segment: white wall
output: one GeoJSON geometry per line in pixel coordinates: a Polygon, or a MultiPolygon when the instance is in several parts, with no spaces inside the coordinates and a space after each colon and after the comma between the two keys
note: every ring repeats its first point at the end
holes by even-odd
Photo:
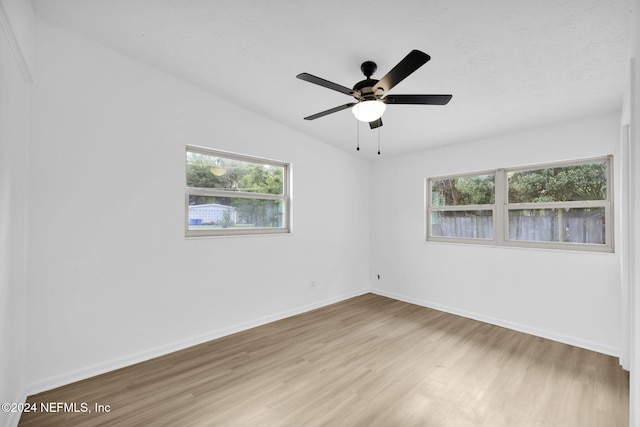
{"type": "Polygon", "coordinates": [[[613,154],[617,154],[620,130],[620,114],[616,113],[534,130],[435,149],[407,156],[377,161],[371,167],[371,237],[372,241],[371,282],[375,292],[454,313],[615,355],[619,354],[620,340],[619,254],[536,250],[429,242],[424,239],[424,181],[426,177],[613,154]]]}
{"type": "MultiPolygon", "coordinates": [[[[29,64],[25,58],[30,57],[31,47],[30,40],[27,36],[33,15],[31,9],[14,1],[1,0],[0,5],[0,290],[0,402],[22,402],[26,396],[25,367],[23,361],[25,355],[26,285],[27,275],[26,258],[27,164],[30,75],[29,64]]],[[[20,413],[0,412],[0,426],[16,425],[20,413]]]]}
{"type": "Polygon", "coordinates": [[[28,379],[32,393],[287,315],[368,291],[369,236],[368,210],[369,166],[365,161],[283,127],[217,97],[64,30],[38,20],[37,31],[37,78],[34,88],[33,143],[30,155],[30,263],[28,379]],[[293,162],[293,235],[184,239],[185,146],[191,144],[293,162]]]}

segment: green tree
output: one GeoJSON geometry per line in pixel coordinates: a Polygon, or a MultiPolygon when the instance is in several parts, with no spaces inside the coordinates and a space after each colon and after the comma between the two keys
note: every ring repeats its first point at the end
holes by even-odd
{"type": "Polygon", "coordinates": [[[282,169],[271,167],[267,165],[251,164],[245,169],[245,173],[239,181],[239,190],[247,192],[253,192],[267,194],[282,194],[283,188],[283,178],[282,169]]]}
{"type": "Polygon", "coordinates": [[[433,181],[432,188],[432,194],[434,206],[446,206],[478,204],[490,204],[494,202],[495,175],[480,175],[474,176],[444,179],[433,181]]]}
{"type": "Polygon", "coordinates": [[[578,165],[517,172],[509,175],[509,203],[518,203],[549,202],[562,201],[597,200],[606,198],[606,187],[607,177],[606,162],[578,165]]]}

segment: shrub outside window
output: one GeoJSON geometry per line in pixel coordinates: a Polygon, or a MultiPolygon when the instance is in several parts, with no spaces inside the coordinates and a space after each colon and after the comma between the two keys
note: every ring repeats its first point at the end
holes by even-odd
{"type": "Polygon", "coordinates": [[[544,165],[498,170],[480,174],[427,178],[427,240],[484,243],[500,245],[613,252],[611,169],[611,157],[544,165]]]}
{"type": "Polygon", "coordinates": [[[185,233],[186,237],[260,234],[289,233],[291,228],[290,199],[290,164],[283,162],[253,157],[197,147],[186,146],[186,196],[185,233]]]}

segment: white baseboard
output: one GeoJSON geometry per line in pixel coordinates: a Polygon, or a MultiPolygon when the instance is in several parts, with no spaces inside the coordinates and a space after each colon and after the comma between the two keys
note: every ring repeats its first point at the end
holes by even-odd
{"type": "Polygon", "coordinates": [[[467,311],[424,300],[411,297],[379,289],[372,288],[370,292],[379,295],[405,302],[472,319],[521,332],[578,347],[612,356],[619,357],[621,349],[573,337],[563,335],[504,320],[467,311]]]}
{"type": "Polygon", "coordinates": [[[257,319],[183,340],[105,362],[31,383],[27,387],[28,395],[32,395],[118,369],[148,360],[239,332],[316,309],[358,296],[369,293],[371,291],[367,288],[344,294],[257,319]]]}

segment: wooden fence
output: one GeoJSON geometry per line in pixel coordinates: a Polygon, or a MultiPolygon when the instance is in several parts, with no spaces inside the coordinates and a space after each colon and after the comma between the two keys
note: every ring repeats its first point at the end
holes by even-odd
{"type": "MultiPolygon", "coordinates": [[[[605,219],[601,216],[566,216],[561,220],[556,216],[533,216],[509,215],[509,240],[540,241],[559,241],[575,243],[606,244],[605,232],[605,219]],[[563,223],[561,230],[559,222],[563,223]]],[[[437,223],[432,224],[432,232],[433,236],[467,238],[493,239],[493,221],[491,217],[483,216],[452,216],[450,217],[439,217],[437,223]]]]}

